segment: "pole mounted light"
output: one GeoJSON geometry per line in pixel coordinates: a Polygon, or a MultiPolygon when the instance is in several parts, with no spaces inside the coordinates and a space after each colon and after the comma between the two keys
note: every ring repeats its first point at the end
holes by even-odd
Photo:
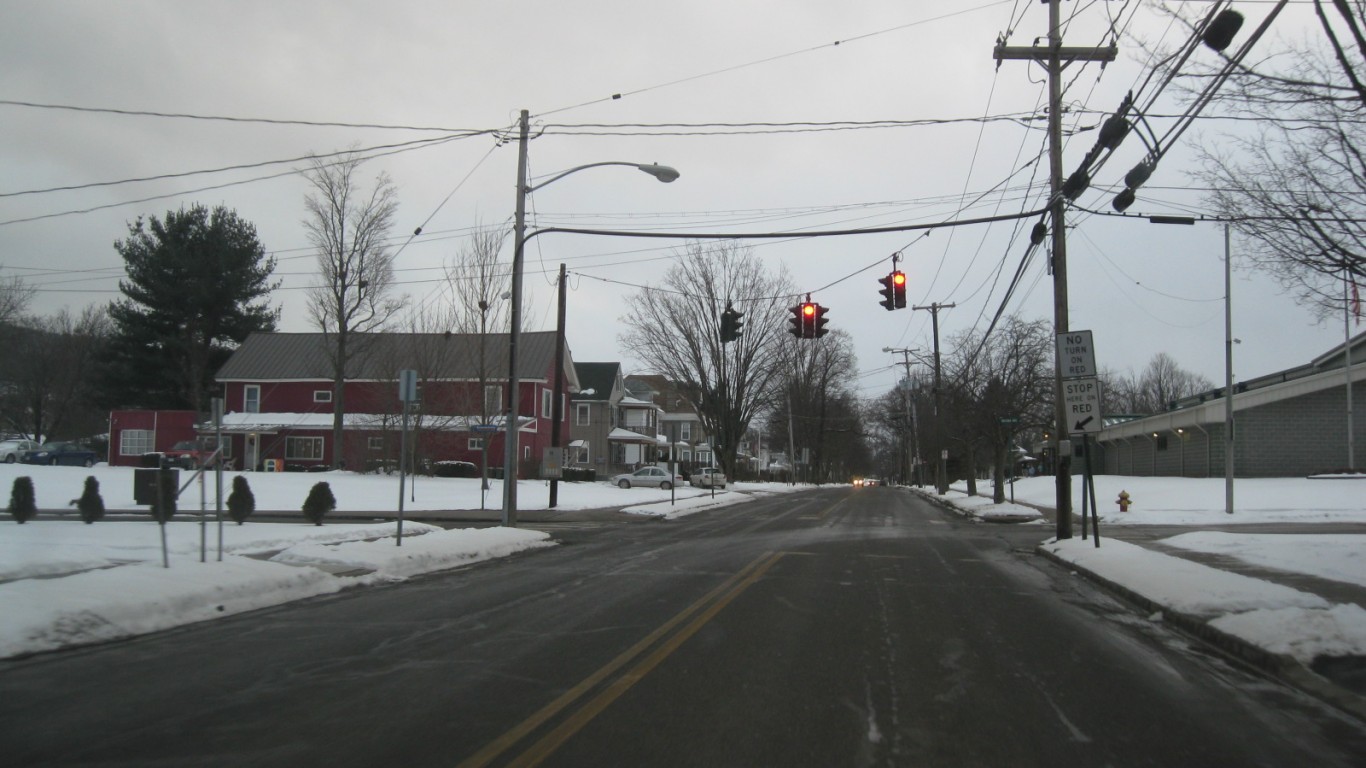
{"type": "Polygon", "coordinates": [[[525,228],[526,199],[529,194],[571,174],[590,168],[613,165],[634,167],[664,183],[670,183],[680,178],[680,173],[672,167],[653,163],[637,163],[621,161],[604,161],[578,166],[556,174],[534,185],[527,183],[527,159],[529,139],[529,112],[522,109],[519,119],[519,145],[510,318],[509,349],[509,368],[505,424],[504,497],[502,526],[515,526],[517,518],[516,483],[517,479],[519,408],[519,354],[524,254],[526,237],[525,228]]]}

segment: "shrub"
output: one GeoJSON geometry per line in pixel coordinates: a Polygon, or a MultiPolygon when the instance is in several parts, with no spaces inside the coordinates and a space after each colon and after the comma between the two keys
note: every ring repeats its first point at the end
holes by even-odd
{"type": "Polygon", "coordinates": [[[445,478],[474,478],[480,476],[478,468],[475,464],[465,461],[437,461],[432,464],[435,476],[445,478]]]}
{"type": "Polygon", "coordinates": [[[596,481],[596,469],[589,467],[565,467],[562,471],[562,480],[569,482],[592,482],[596,481]]]}
{"type": "Polygon", "coordinates": [[[255,510],[255,500],[246,477],[240,474],[234,477],[231,491],[227,499],[228,514],[238,525],[242,525],[255,510]]]}
{"type": "Polygon", "coordinates": [[[94,476],[88,476],[85,481],[82,495],[76,503],[82,519],[87,524],[91,524],[104,516],[105,506],[99,491],[99,482],[94,476]]]}
{"type": "Polygon", "coordinates": [[[8,510],[18,523],[22,524],[35,517],[37,512],[35,491],[31,477],[21,476],[14,479],[8,510]]]}
{"type": "Polygon", "coordinates": [[[303,510],[305,517],[316,525],[321,526],[323,517],[328,513],[334,510],[336,506],[336,501],[328,482],[319,482],[312,487],[303,505],[303,510]]]}

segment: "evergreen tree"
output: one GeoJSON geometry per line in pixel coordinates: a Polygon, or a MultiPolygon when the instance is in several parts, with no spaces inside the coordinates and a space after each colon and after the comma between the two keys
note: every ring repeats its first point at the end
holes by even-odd
{"type": "Polygon", "coordinates": [[[215,387],[213,376],[234,348],[252,332],[274,330],[280,310],[269,307],[268,293],[279,284],[270,282],[276,261],[266,255],[253,226],[222,206],[210,209],[198,204],[188,210],[168,211],[164,220],[140,218],[129,227],[129,237],[114,244],[124,261],[128,278],[119,282],[124,298],[110,303],[109,316],[113,323],[112,339],[102,359],[102,404],[112,407],[186,408],[203,412],[215,387]]]}
{"type": "Polygon", "coordinates": [[[86,524],[91,524],[104,516],[105,508],[103,500],[99,492],[99,482],[94,476],[90,476],[85,480],[83,493],[76,503],[82,518],[86,524]]]}
{"type": "Polygon", "coordinates": [[[316,525],[321,526],[323,517],[328,513],[334,510],[336,506],[336,500],[327,482],[319,482],[312,487],[303,505],[303,510],[305,517],[316,525]]]}
{"type": "Polygon", "coordinates": [[[37,512],[35,491],[31,477],[21,476],[14,479],[8,510],[18,523],[22,524],[35,517],[37,512]]]}
{"type": "Polygon", "coordinates": [[[227,499],[227,504],[229,515],[238,525],[242,525],[254,511],[255,507],[254,495],[245,476],[238,475],[233,478],[232,489],[227,499]]]}

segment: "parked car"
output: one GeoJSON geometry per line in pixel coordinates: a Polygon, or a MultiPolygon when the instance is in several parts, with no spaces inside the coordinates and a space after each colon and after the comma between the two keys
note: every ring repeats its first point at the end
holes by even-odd
{"type": "Polygon", "coordinates": [[[170,464],[188,469],[197,469],[212,452],[206,450],[195,440],[178,441],[171,449],[165,451],[164,455],[170,464]]]}
{"type": "Polygon", "coordinates": [[[623,489],[635,487],[655,487],[665,490],[672,488],[682,483],[681,476],[671,473],[664,469],[652,466],[642,468],[631,473],[621,474],[612,477],[609,482],[623,489]]]}
{"type": "Polygon", "coordinates": [[[691,486],[706,488],[725,488],[727,481],[726,477],[722,471],[718,468],[707,467],[692,471],[690,482],[691,486]]]}
{"type": "Polygon", "coordinates": [[[0,442],[0,459],[5,463],[14,463],[21,460],[24,453],[40,449],[40,444],[32,440],[20,439],[10,439],[0,442]]]}
{"type": "Polygon", "coordinates": [[[51,442],[43,444],[39,449],[24,453],[20,460],[26,464],[82,466],[87,467],[93,466],[98,461],[95,451],[84,448],[73,442],[51,442]]]}

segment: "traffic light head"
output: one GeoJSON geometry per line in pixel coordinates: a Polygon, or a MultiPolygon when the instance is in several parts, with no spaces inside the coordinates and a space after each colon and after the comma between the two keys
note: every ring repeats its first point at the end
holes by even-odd
{"type": "Polygon", "coordinates": [[[789,319],[790,328],[788,332],[798,338],[804,338],[804,319],[803,310],[806,305],[800,304],[790,308],[789,311],[792,315],[789,319]]]}
{"type": "Polygon", "coordinates": [[[894,294],[894,304],[895,308],[904,308],[907,306],[906,289],[907,278],[904,272],[898,270],[892,273],[890,277],[894,294]]]}
{"type": "Polygon", "coordinates": [[[880,305],[887,310],[891,311],[895,309],[895,301],[894,296],[895,292],[894,279],[894,275],[899,273],[894,273],[878,279],[881,286],[879,293],[883,297],[880,305]]]}
{"type": "Polygon", "coordinates": [[[816,303],[814,307],[813,333],[812,337],[817,338],[824,336],[829,331],[824,327],[829,321],[825,317],[828,309],[816,303]]]}
{"type": "Polygon", "coordinates": [[[740,337],[742,325],[740,319],[744,314],[739,312],[728,306],[726,310],[720,315],[720,339],[723,344],[736,340],[740,337]]]}

